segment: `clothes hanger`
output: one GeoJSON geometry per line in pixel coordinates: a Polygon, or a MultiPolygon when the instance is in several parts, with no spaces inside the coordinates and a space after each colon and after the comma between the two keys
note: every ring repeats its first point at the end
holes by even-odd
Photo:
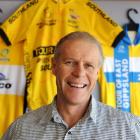
{"type": "MultiPolygon", "coordinates": [[[[2,14],[3,16],[3,11],[0,7],[0,18],[1,16],[2,14]]],[[[0,21],[0,26],[2,24],[0,21]]]]}
{"type": "MultiPolygon", "coordinates": [[[[0,28],[0,35],[8,46],[12,44],[11,43],[8,38],[4,31],[0,28]]],[[[0,7],[0,18],[1,16],[2,14],[3,16],[3,11],[0,7]]],[[[2,24],[0,21],[0,26],[2,24]]]]}
{"type": "Polygon", "coordinates": [[[128,20],[129,18],[129,23],[127,25],[127,29],[130,31],[137,31],[139,26],[139,24],[138,24],[134,21],[130,15],[130,12],[135,12],[133,13],[138,14],[138,11],[136,9],[132,8],[130,8],[129,10],[128,8],[127,15],[128,20]]]}

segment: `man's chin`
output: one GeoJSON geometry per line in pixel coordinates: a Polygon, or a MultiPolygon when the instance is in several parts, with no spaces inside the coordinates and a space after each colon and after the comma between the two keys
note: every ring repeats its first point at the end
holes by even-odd
{"type": "Polygon", "coordinates": [[[69,103],[69,104],[73,105],[77,105],[84,104],[84,102],[87,103],[88,102],[90,98],[89,99],[84,97],[82,95],[78,97],[75,97],[67,99],[67,100],[69,103]]]}

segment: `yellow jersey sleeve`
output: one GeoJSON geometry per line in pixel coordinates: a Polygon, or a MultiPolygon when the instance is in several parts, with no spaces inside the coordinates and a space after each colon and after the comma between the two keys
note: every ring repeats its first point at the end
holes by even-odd
{"type": "Polygon", "coordinates": [[[124,35],[122,27],[117,23],[101,9],[93,0],[87,0],[86,5],[90,10],[90,13],[87,14],[86,11],[84,17],[88,18],[89,21],[93,23],[90,25],[91,31],[93,34],[93,36],[95,36],[101,44],[105,47],[105,45],[112,46],[113,44],[115,45],[117,44],[117,40],[118,42],[124,35]],[[90,16],[87,15],[89,14],[90,16]]]}
{"type": "Polygon", "coordinates": [[[26,32],[27,32],[29,27],[32,25],[32,21],[36,14],[38,4],[38,0],[33,0],[25,2],[25,4],[23,4],[3,23],[1,27],[4,32],[2,32],[6,34],[5,37],[7,36],[9,41],[11,44],[15,44],[21,41],[26,39],[26,32]]]}

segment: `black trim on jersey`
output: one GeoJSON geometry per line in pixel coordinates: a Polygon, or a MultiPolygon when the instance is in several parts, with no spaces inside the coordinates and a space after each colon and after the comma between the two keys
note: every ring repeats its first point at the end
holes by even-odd
{"type": "Polygon", "coordinates": [[[24,99],[23,112],[23,114],[26,113],[28,108],[26,107],[28,107],[27,102],[27,83],[25,87],[24,99]]]}
{"type": "Polygon", "coordinates": [[[117,46],[121,39],[125,36],[125,32],[123,31],[119,33],[119,34],[114,41],[112,45],[114,48],[117,46]]]}
{"type": "Polygon", "coordinates": [[[4,31],[0,28],[0,35],[6,44],[6,45],[10,46],[11,44],[11,43],[8,38],[4,31]]]}

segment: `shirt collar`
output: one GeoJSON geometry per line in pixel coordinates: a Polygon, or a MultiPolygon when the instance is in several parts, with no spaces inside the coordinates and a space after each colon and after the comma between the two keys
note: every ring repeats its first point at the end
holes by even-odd
{"type": "Polygon", "coordinates": [[[89,117],[93,119],[93,120],[95,124],[97,120],[98,106],[97,101],[95,99],[93,95],[92,94],[91,99],[89,106],[89,117]]]}
{"type": "Polygon", "coordinates": [[[43,113],[43,117],[42,117],[40,121],[39,119],[39,123],[40,125],[45,127],[50,121],[53,121],[59,123],[63,123],[66,127],[67,125],[63,120],[61,116],[59,114],[56,107],[56,100],[54,100],[50,105],[46,106],[45,110],[43,111],[46,113],[43,113]]]}
{"type": "Polygon", "coordinates": [[[64,124],[64,127],[65,125],[67,129],[68,127],[68,126],[65,122],[60,115],[57,110],[56,103],[56,96],[55,99],[53,103],[52,110],[52,117],[51,115],[52,121],[59,123],[64,124]]]}
{"type": "MultiPolygon", "coordinates": [[[[63,120],[61,116],[59,114],[56,107],[56,101],[54,100],[51,105],[46,106],[45,111],[47,113],[43,114],[43,117],[42,118],[39,122],[39,124],[45,127],[47,124],[48,123],[53,120],[54,121],[59,123],[63,123],[66,127],[67,125],[63,120]]],[[[84,117],[85,119],[87,118],[91,118],[94,122],[95,123],[96,123],[98,110],[97,106],[98,108],[97,102],[93,96],[91,96],[91,101],[90,99],[89,107],[87,111],[87,112],[84,117]]]]}
{"type": "Polygon", "coordinates": [[[41,119],[40,119],[38,123],[42,126],[44,126],[44,127],[51,121],[52,117],[52,112],[54,104],[53,102],[52,104],[45,106],[44,112],[41,114],[43,115],[41,119]]]}
{"type": "Polygon", "coordinates": [[[51,0],[56,3],[61,2],[65,3],[64,4],[72,0],[51,0]]]}
{"type": "Polygon", "coordinates": [[[97,112],[98,109],[97,106],[98,108],[97,102],[92,94],[90,101],[89,106],[86,113],[82,119],[83,120],[91,119],[95,122],[93,123],[96,123],[97,117],[98,110],[97,112]]]}

